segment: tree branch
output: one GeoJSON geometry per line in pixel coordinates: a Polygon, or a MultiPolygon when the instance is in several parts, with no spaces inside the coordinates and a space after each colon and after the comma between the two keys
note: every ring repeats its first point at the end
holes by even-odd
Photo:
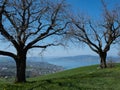
{"type": "Polygon", "coordinates": [[[16,55],[10,52],[4,51],[0,51],[0,55],[9,56],[13,58],[16,58],[16,55]]]}
{"type": "Polygon", "coordinates": [[[36,45],[30,47],[33,48],[46,48],[50,46],[57,46],[62,45],[63,47],[63,44],[61,43],[56,44],[52,43],[51,44],[43,45],[44,46],[36,45]]]}
{"type": "Polygon", "coordinates": [[[96,29],[92,26],[91,22],[89,22],[90,26],[90,27],[93,31],[95,35],[95,37],[98,43],[100,49],[101,47],[102,49],[102,42],[100,37],[98,33],[97,34],[97,30],[94,30],[96,29]]]}
{"type": "Polygon", "coordinates": [[[18,48],[18,44],[17,43],[11,35],[6,31],[1,23],[0,24],[0,31],[3,36],[9,41],[17,48],[18,48]]]}

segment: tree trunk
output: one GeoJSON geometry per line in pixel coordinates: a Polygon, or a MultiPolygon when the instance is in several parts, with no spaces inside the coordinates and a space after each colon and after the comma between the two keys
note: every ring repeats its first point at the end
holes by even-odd
{"type": "Polygon", "coordinates": [[[22,54],[20,55],[18,55],[16,61],[15,59],[16,63],[16,78],[15,82],[17,83],[26,82],[26,55],[22,54]]]}
{"type": "Polygon", "coordinates": [[[100,58],[100,67],[103,68],[107,68],[106,60],[107,54],[106,52],[102,52],[99,54],[100,58]]]}

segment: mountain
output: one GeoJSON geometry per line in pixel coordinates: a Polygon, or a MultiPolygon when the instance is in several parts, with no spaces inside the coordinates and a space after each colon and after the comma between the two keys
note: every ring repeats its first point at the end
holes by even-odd
{"type": "MultiPolygon", "coordinates": [[[[63,70],[63,67],[61,66],[54,65],[47,62],[35,62],[30,60],[28,61],[27,61],[26,76],[27,77],[32,77],[44,75],[52,73],[58,72],[63,70]]],[[[13,59],[12,61],[12,58],[6,57],[5,57],[0,57],[0,77],[7,78],[15,77],[16,71],[16,65],[13,59]]]]}
{"type": "Polygon", "coordinates": [[[66,69],[69,69],[78,67],[92,65],[100,63],[99,62],[98,58],[99,59],[97,56],[84,55],[80,55],[82,56],[75,56],[65,57],[61,57],[57,58],[56,56],[56,58],[52,58],[48,60],[48,59],[45,61],[56,65],[62,66],[66,69]]]}
{"type": "MultiPolygon", "coordinates": [[[[27,71],[26,69],[27,73],[27,77],[32,77],[36,76],[43,75],[51,73],[53,73],[64,70],[69,69],[75,68],[79,67],[92,65],[99,64],[100,61],[98,56],[86,55],[78,55],[80,56],[76,56],[60,57],[28,57],[27,60],[27,71]]],[[[14,60],[11,59],[13,58],[5,57],[0,57],[0,77],[10,77],[15,76],[16,70],[16,65],[14,61],[14,60]]],[[[109,57],[108,56],[107,61],[118,62],[116,63],[120,62],[120,58],[118,57],[109,57]]]]}
{"type": "MultiPolygon", "coordinates": [[[[43,58],[39,57],[30,57],[29,56],[28,61],[31,60],[37,62],[42,62],[40,61],[44,62],[48,62],[48,63],[64,67],[65,69],[69,69],[83,66],[87,66],[97,64],[101,63],[100,62],[99,57],[98,56],[88,55],[80,55],[78,56],[74,56],[60,57],[41,57],[43,58]]],[[[120,62],[120,57],[115,57],[109,56],[108,58],[107,56],[107,61],[109,61],[116,62],[116,63],[120,62]]]]}
{"type": "MultiPolygon", "coordinates": [[[[54,65],[61,66],[65,69],[69,69],[83,66],[87,66],[97,64],[101,63],[100,62],[99,57],[98,56],[88,55],[77,55],[79,56],[74,56],[60,57],[28,57],[27,59],[27,63],[32,62],[40,62],[38,63],[42,62],[47,63],[54,65]]],[[[112,60],[114,62],[118,62],[116,63],[120,62],[120,57],[115,57],[109,56],[108,58],[107,56],[107,61],[108,61],[112,60]]],[[[15,61],[8,57],[0,57],[0,62],[6,62],[8,60],[10,63],[12,61],[13,62],[15,61]]]]}

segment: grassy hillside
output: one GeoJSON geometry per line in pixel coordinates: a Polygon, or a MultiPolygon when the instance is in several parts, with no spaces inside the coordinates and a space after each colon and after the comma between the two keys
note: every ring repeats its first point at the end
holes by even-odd
{"type": "Polygon", "coordinates": [[[97,66],[91,66],[78,68],[70,70],[64,71],[62,72],[49,75],[38,77],[28,79],[28,82],[24,84],[14,84],[9,82],[12,80],[6,80],[0,79],[0,90],[120,90],[120,65],[116,65],[116,67],[107,69],[97,69],[97,66]]]}

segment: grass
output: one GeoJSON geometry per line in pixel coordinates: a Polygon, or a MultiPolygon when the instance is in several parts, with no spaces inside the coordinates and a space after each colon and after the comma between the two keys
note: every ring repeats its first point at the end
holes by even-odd
{"type": "Polygon", "coordinates": [[[32,78],[29,78],[27,83],[19,84],[15,84],[10,82],[11,80],[10,81],[2,79],[0,79],[0,90],[120,90],[120,65],[117,64],[114,68],[101,69],[97,69],[97,67],[96,65],[92,66],[83,67],[69,70],[57,73],[44,76],[32,78]]]}

